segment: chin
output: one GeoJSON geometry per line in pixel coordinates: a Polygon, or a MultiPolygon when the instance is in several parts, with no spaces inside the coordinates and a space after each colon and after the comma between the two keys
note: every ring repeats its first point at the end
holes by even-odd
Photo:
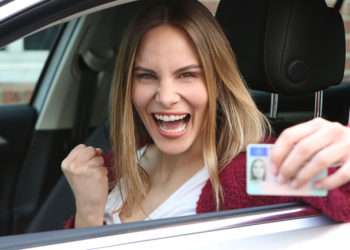
{"type": "Polygon", "coordinates": [[[175,142],[177,141],[171,142],[160,142],[154,141],[158,149],[163,153],[169,155],[179,155],[184,153],[188,151],[191,147],[191,143],[175,142]]]}

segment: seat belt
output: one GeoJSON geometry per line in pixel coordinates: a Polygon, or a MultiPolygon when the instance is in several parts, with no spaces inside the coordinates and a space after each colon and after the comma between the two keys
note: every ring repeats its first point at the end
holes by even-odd
{"type": "Polygon", "coordinates": [[[114,52],[111,50],[106,50],[101,53],[97,53],[91,49],[89,49],[79,55],[79,65],[81,77],[79,83],[77,100],[74,120],[72,132],[71,137],[71,147],[81,143],[85,140],[88,134],[91,117],[92,110],[97,90],[99,74],[107,68],[108,64],[112,62],[114,52]]]}

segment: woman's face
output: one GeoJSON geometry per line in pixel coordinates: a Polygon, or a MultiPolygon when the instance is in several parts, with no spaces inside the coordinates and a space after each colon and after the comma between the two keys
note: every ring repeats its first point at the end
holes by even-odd
{"type": "Polygon", "coordinates": [[[260,180],[264,179],[265,172],[265,168],[264,164],[265,165],[263,161],[259,160],[260,161],[256,161],[252,167],[253,169],[252,168],[253,175],[256,179],[260,180]]]}
{"type": "Polygon", "coordinates": [[[167,25],[162,25],[152,29],[145,34],[138,49],[133,74],[133,87],[132,100],[135,107],[149,134],[158,148],[164,153],[173,155],[183,153],[187,151],[196,143],[200,143],[199,137],[208,103],[208,97],[205,85],[201,66],[191,42],[184,32],[174,27],[167,25]]]}

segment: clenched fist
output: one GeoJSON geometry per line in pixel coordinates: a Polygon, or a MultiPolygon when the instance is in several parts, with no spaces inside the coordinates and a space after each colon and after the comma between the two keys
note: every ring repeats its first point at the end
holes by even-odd
{"type": "Polygon", "coordinates": [[[62,162],[61,167],[69,183],[74,195],[76,204],[76,208],[75,227],[82,227],[102,225],[103,223],[103,216],[108,194],[108,186],[107,169],[105,168],[101,149],[81,144],[74,148],[62,162]]]}

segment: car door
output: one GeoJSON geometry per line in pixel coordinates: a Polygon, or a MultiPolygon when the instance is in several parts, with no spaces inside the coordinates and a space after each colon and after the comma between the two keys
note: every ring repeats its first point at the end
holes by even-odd
{"type": "MultiPolygon", "coordinates": [[[[82,71],[79,65],[80,56],[84,53],[91,57],[90,51],[79,44],[85,39],[93,39],[84,36],[90,28],[93,29],[93,21],[85,23],[84,18],[76,19],[74,15],[80,16],[86,12],[92,12],[119,4],[119,1],[38,1],[30,1],[25,5],[18,5],[19,1],[11,1],[3,4],[0,13],[0,46],[4,55],[21,46],[22,50],[18,52],[16,56],[41,57],[40,69],[35,68],[35,77],[18,67],[14,63],[22,65],[26,63],[20,58],[16,60],[12,54],[3,59],[7,65],[10,57],[14,62],[10,65],[12,72],[0,72],[2,76],[0,79],[11,78],[18,82],[12,85],[19,85],[21,89],[30,85],[31,89],[13,94],[12,103],[0,106],[0,121],[1,151],[0,158],[2,163],[1,186],[0,234],[20,233],[24,231],[35,215],[44,200],[61,175],[60,162],[73,146],[74,137],[77,103],[81,99],[78,95],[80,78],[82,71]],[[25,82],[28,75],[32,78],[30,83],[25,82]],[[36,49],[25,50],[28,46],[36,49]],[[53,25],[57,22],[66,24],[58,25],[53,25]],[[27,36],[39,30],[43,31],[27,36]],[[13,8],[18,8],[17,13],[13,8]],[[19,104],[14,104],[16,99],[19,104]]],[[[91,118],[93,124],[98,123],[104,118],[102,110],[94,110],[95,116],[91,118]]],[[[105,87],[103,97],[96,97],[99,104],[106,103],[108,91],[105,87]]],[[[33,68],[38,63],[30,61],[26,64],[33,68]]]]}
{"type": "Polygon", "coordinates": [[[46,103],[50,98],[49,93],[56,70],[75,26],[73,23],[67,30],[65,25],[57,25],[34,34],[27,36],[32,32],[49,24],[52,20],[47,20],[53,10],[57,5],[57,1],[53,1],[49,4],[45,1],[31,1],[18,5],[19,1],[7,1],[2,3],[0,14],[0,27],[1,31],[0,42],[0,157],[1,164],[0,185],[0,235],[9,234],[14,231],[20,231],[35,212],[46,193],[55,182],[60,174],[58,164],[65,150],[66,139],[69,135],[68,129],[47,129],[47,121],[40,116],[43,112],[46,103]],[[52,166],[51,170],[46,166],[52,166]]]}
{"type": "MultiPolygon", "coordinates": [[[[302,249],[329,246],[334,243],[334,237],[339,241],[345,241],[348,236],[349,224],[338,225],[323,216],[315,214],[312,210],[297,204],[282,204],[255,208],[250,208],[221,212],[216,212],[198,215],[138,222],[100,227],[69,230],[64,230],[14,236],[0,237],[0,249],[35,249],[39,250],[70,249],[209,249],[286,249],[302,249]],[[300,216],[300,212],[309,210],[310,216],[300,216]]],[[[347,245],[337,246],[337,249],[347,249],[347,245]]]]}
{"type": "Polygon", "coordinates": [[[0,52],[0,157],[1,161],[0,188],[0,234],[5,234],[9,232],[12,219],[12,206],[14,199],[16,184],[33,137],[35,132],[34,127],[38,117],[38,109],[34,107],[33,101],[40,88],[40,75],[45,72],[45,66],[50,60],[50,54],[55,48],[55,43],[59,36],[62,27],[56,27],[25,38],[20,38],[7,45],[2,45],[0,52]]]}

